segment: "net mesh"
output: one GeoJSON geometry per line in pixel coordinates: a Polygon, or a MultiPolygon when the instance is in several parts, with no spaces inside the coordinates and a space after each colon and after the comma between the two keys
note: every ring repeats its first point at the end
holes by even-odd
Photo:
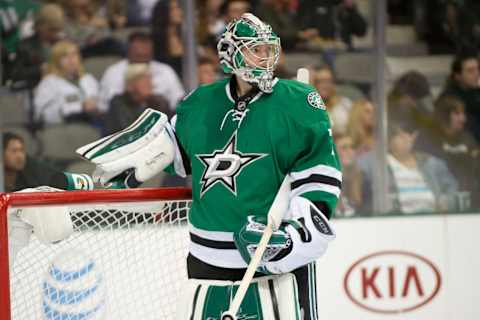
{"type": "MultiPolygon", "coordinates": [[[[12,320],[48,319],[59,320],[96,319],[174,319],[180,290],[187,279],[185,261],[188,244],[187,217],[190,201],[175,201],[116,203],[73,205],[68,207],[74,226],[75,233],[67,239],[56,244],[44,244],[32,236],[28,245],[17,254],[10,277],[11,305],[12,320]]],[[[13,213],[22,208],[10,208],[9,214],[13,213]]],[[[48,211],[48,206],[41,207],[48,211]]]]}

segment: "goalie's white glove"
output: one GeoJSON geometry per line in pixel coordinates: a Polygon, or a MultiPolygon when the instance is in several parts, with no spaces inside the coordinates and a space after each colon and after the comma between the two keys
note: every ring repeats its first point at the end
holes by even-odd
{"type": "MultiPolygon", "coordinates": [[[[335,233],[330,223],[323,213],[314,205],[308,200],[302,197],[295,197],[291,200],[289,211],[292,219],[283,221],[279,229],[273,234],[257,271],[269,274],[278,274],[292,271],[319,258],[326,252],[329,242],[335,239],[335,233]]],[[[266,226],[266,218],[249,216],[246,223],[238,233],[234,233],[234,239],[237,247],[245,261],[249,263],[254,254],[261,237],[266,226]]]]}
{"type": "MultiPolygon", "coordinates": [[[[73,232],[73,224],[69,212],[68,207],[59,205],[54,206],[49,206],[40,210],[40,207],[27,207],[17,208],[8,213],[9,252],[10,260],[10,267],[12,267],[16,255],[20,250],[28,245],[32,233],[42,242],[49,244],[63,240],[70,236],[73,232]]],[[[40,187],[24,189],[18,192],[58,192],[63,190],[45,186],[40,187]]]]}
{"type": "Polygon", "coordinates": [[[94,181],[99,183],[103,186],[107,186],[112,183],[119,183],[129,187],[135,187],[160,172],[173,161],[175,153],[174,137],[166,115],[152,109],[147,109],[142,114],[132,125],[121,131],[79,148],[76,152],[86,159],[97,165],[92,177],[94,181]]]}

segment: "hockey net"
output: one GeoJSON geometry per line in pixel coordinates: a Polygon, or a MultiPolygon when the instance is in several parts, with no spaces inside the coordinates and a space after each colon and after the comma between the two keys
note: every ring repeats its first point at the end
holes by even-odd
{"type": "Polygon", "coordinates": [[[46,319],[50,320],[109,319],[175,319],[180,289],[187,279],[185,261],[188,243],[187,214],[190,205],[191,193],[189,189],[176,188],[110,190],[0,194],[0,320],[29,320],[46,319]],[[8,239],[7,219],[24,207],[33,206],[46,210],[53,205],[67,206],[74,225],[74,234],[57,244],[45,244],[32,235],[28,244],[13,257],[8,257],[8,239]],[[8,258],[14,264],[9,271],[8,258]]]}

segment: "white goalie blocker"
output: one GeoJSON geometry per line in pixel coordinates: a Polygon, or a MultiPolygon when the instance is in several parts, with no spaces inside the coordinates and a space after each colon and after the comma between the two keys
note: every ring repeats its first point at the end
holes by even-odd
{"type": "MultiPolygon", "coordinates": [[[[28,245],[32,232],[39,241],[49,244],[61,241],[69,237],[73,232],[73,224],[67,206],[58,205],[54,206],[49,206],[47,211],[38,207],[24,207],[15,209],[9,213],[8,226],[9,249],[10,263],[10,268],[12,268],[16,255],[20,250],[28,245]]],[[[63,191],[63,190],[45,186],[25,189],[18,192],[42,192],[63,191]]]]}
{"type": "Polygon", "coordinates": [[[79,148],[76,152],[89,161],[95,164],[96,168],[92,176],[93,180],[103,186],[107,185],[114,180],[120,177],[126,186],[130,186],[128,181],[134,178],[134,181],[141,183],[151,178],[172,163],[175,155],[175,146],[174,142],[175,138],[166,115],[152,109],[146,109],[135,122],[125,129],[79,148]]]}

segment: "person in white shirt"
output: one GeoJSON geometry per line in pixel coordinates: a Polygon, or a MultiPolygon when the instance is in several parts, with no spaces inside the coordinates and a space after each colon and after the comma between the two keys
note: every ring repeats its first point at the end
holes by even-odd
{"type": "Polygon", "coordinates": [[[149,33],[137,32],[130,35],[128,42],[128,46],[127,59],[124,59],[108,67],[101,80],[100,99],[100,108],[102,112],[108,111],[110,100],[116,95],[124,93],[125,87],[124,77],[128,64],[137,63],[148,63],[153,79],[153,94],[164,96],[168,100],[170,109],[173,111],[177,103],[185,94],[183,86],[174,70],[169,65],[159,62],[153,60],[153,42],[149,33]]]}
{"type": "Polygon", "coordinates": [[[99,91],[99,85],[96,79],[91,75],[85,72],[82,63],[78,47],[75,43],[68,41],[61,41],[53,45],[49,61],[47,75],[41,80],[34,94],[34,117],[36,122],[47,124],[57,124],[74,120],[93,120],[98,113],[97,102],[99,91]]]}

